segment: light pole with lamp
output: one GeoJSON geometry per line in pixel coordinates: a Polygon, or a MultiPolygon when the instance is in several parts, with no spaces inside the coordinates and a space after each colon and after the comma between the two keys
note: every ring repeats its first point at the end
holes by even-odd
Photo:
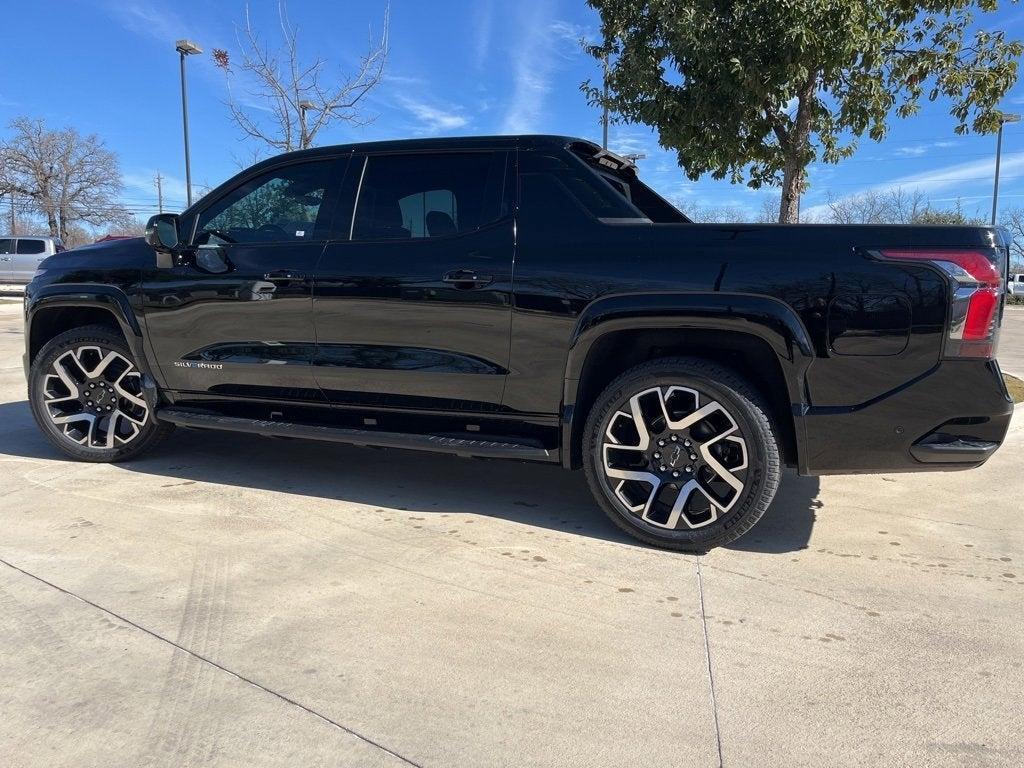
{"type": "Polygon", "coordinates": [[[299,149],[307,149],[307,133],[306,114],[307,110],[315,109],[316,105],[311,101],[307,100],[302,100],[297,103],[300,113],[300,144],[299,149]]]}
{"type": "Polygon", "coordinates": [[[187,204],[190,208],[192,202],[192,190],[190,164],[189,131],[185,66],[185,58],[189,55],[202,54],[202,49],[192,41],[183,39],[176,42],[176,50],[180,55],[180,68],[182,103],[186,189],[187,204]]]}
{"type": "Polygon", "coordinates": [[[997,219],[997,211],[1000,169],[1003,126],[1004,124],[1018,122],[1021,120],[1021,115],[1015,114],[1003,113],[1000,117],[1000,122],[997,137],[997,143],[993,194],[991,220],[991,224],[995,226],[997,219]]]}

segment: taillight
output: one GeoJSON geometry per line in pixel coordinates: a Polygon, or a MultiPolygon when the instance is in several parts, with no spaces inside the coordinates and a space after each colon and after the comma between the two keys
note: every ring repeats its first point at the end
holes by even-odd
{"type": "Polygon", "coordinates": [[[940,268],[952,281],[949,331],[945,351],[946,357],[994,357],[997,338],[1000,297],[1003,290],[1003,279],[999,261],[999,251],[926,249],[886,249],[878,252],[883,258],[901,261],[927,261],[940,268]]]}

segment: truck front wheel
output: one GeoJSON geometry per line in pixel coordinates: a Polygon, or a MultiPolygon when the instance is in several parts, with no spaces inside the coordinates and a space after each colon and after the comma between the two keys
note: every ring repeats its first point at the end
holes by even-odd
{"type": "Polygon", "coordinates": [[[613,522],[632,536],[654,546],[699,553],[734,541],[754,526],[766,511],[778,487],[780,472],[779,446],[761,397],[743,378],[724,366],[699,358],[669,358],[646,362],[622,374],[601,393],[591,410],[584,432],[584,466],[590,489],[613,522]]]}
{"type": "Polygon", "coordinates": [[[124,340],[117,332],[105,326],[96,325],[71,330],[58,335],[45,345],[33,361],[29,376],[30,404],[34,418],[50,442],[67,455],[79,460],[97,462],[114,462],[130,459],[151,447],[173,430],[173,425],[157,423],[142,391],[142,377],[124,340]]]}

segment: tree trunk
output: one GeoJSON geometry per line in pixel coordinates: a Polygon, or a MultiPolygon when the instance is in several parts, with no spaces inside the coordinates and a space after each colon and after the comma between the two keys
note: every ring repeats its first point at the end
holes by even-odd
{"type": "Polygon", "coordinates": [[[787,161],[784,173],[778,223],[799,223],[800,205],[800,195],[802,191],[802,185],[803,169],[797,161],[787,161]]]}
{"type": "Polygon", "coordinates": [[[811,103],[814,97],[818,77],[814,75],[806,81],[797,97],[798,101],[796,116],[790,129],[779,134],[780,144],[785,157],[782,191],[779,216],[779,223],[798,223],[800,216],[800,196],[803,191],[804,170],[808,159],[808,151],[811,129],[811,103]]]}
{"type": "Polygon", "coordinates": [[[51,237],[59,237],[60,235],[59,227],[57,218],[53,210],[47,210],[46,214],[47,216],[47,221],[51,237]]]}

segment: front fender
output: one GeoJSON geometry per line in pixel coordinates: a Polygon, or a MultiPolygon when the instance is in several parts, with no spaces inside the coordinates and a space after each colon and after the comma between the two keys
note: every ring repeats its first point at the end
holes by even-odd
{"type": "Polygon", "coordinates": [[[127,295],[117,287],[99,284],[81,284],[65,283],[47,285],[27,290],[25,306],[25,356],[24,361],[27,378],[31,361],[32,322],[43,312],[58,308],[97,308],[109,312],[118,324],[141,372],[152,377],[144,350],[142,331],[127,295]]]}

